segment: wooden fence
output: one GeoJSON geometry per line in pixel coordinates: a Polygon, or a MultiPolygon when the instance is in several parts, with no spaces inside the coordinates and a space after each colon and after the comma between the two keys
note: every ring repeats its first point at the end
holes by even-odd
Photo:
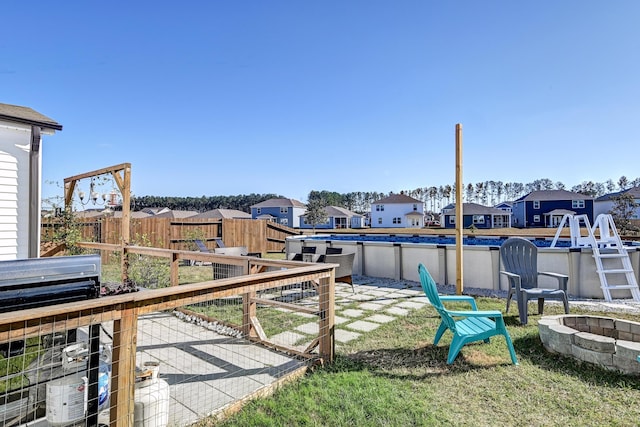
{"type": "MultiPolygon", "coordinates": [[[[298,230],[263,220],[237,219],[177,219],[148,217],[150,218],[132,219],[130,225],[130,234],[132,243],[141,245],[174,250],[193,250],[193,239],[201,239],[210,250],[218,246],[217,241],[221,241],[226,247],[237,246],[246,246],[249,252],[256,253],[281,252],[284,250],[286,237],[300,234],[298,230]]],[[[121,218],[101,218],[94,220],[80,220],[81,240],[110,244],[119,244],[121,234],[121,218]]],[[[42,226],[42,241],[49,241],[56,226],[55,219],[44,219],[42,226]]]]}
{"type": "MultiPolygon", "coordinates": [[[[113,323],[113,355],[111,369],[110,426],[134,426],[134,393],[138,322],[140,316],[204,303],[215,299],[238,298],[242,300],[242,321],[241,332],[244,339],[306,358],[330,362],[334,356],[334,264],[315,264],[296,263],[248,257],[233,257],[197,252],[176,251],[132,246],[125,249],[127,253],[148,255],[170,259],[172,287],[125,294],[92,300],[0,314],[0,344],[35,337],[41,338],[46,334],[63,333],[76,328],[97,326],[106,323],[113,323]],[[270,342],[257,319],[257,305],[279,307],[289,312],[296,311],[317,316],[318,332],[316,339],[303,351],[270,342]],[[182,259],[195,259],[241,266],[244,272],[242,276],[178,286],[178,267],[182,259]],[[319,297],[316,307],[312,307],[282,302],[277,299],[265,299],[263,291],[280,288],[310,281],[316,287],[319,297]]],[[[82,243],[84,247],[109,251],[116,249],[116,245],[107,245],[96,243],[82,243]]]]}

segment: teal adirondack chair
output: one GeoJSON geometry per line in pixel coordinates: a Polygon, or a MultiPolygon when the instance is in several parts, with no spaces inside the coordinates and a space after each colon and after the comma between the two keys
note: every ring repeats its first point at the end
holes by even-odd
{"type": "Polygon", "coordinates": [[[502,313],[496,310],[488,311],[478,311],[472,297],[466,296],[439,296],[435,282],[423,264],[419,264],[418,268],[422,287],[431,304],[441,316],[442,321],[435,335],[434,344],[436,346],[446,330],[450,330],[453,336],[448,355],[447,364],[452,364],[464,345],[468,343],[482,340],[488,343],[490,337],[497,335],[504,335],[513,365],[518,363],[512,341],[505,325],[502,313]],[[470,301],[472,307],[472,311],[454,311],[448,310],[443,306],[443,301],[470,301]],[[456,320],[453,318],[461,318],[456,320]]]}

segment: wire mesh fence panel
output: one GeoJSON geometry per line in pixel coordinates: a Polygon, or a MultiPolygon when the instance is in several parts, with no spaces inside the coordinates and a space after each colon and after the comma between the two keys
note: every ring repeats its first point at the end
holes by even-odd
{"type": "Polygon", "coordinates": [[[0,314],[0,426],[79,425],[188,425],[209,416],[221,416],[237,409],[249,399],[269,392],[283,381],[303,372],[309,363],[320,358],[332,359],[333,283],[330,268],[319,266],[290,270],[293,266],[268,260],[255,262],[245,257],[229,257],[228,262],[220,258],[206,268],[213,278],[215,264],[219,264],[221,274],[228,275],[223,280],[147,289],[83,301],[0,314]]]}

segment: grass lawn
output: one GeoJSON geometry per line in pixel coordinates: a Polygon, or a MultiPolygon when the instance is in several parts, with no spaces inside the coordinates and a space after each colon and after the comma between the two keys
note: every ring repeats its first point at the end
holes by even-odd
{"type": "MultiPolygon", "coordinates": [[[[505,317],[521,365],[511,365],[504,339],[495,336],[489,344],[480,343],[465,346],[453,365],[445,364],[451,333],[446,333],[438,348],[432,345],[433,337],[440,320],[434,309],[427,307],[385,325],[354,341],[338,346],[336,363],[313,370],[300,380],[282,387],[273,396],[252,401],[239,413],[225,421],[203,420],[199,426],[383,426],[444,425],[495,426],[533,425],[537,426],[598,425],[628,426],[640,424],[640,378],[607,371],[588,364],[581,364],[573,359],[547,353],[539,340],[537,325],[538,316],[531,316],[527,326],[519,325],[516,309],[505,317]]],[[[479,309],[504,309],[504,299],[479,298],[479,309]]],[[[550,314],[560,313],[560,307],[549,305],[544,309],[550,314]]],[[[614,316],[637,321],[637,315],[621,315],[614,316]]]]}

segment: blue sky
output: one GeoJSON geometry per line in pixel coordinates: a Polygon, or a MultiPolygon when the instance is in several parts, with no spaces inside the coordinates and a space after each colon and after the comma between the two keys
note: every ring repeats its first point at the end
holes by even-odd
{"type": "MultiPolygon", "coordinates": [[[[386,192],[455,183],[455,123],[464,125],[464,183],[492,180],[530,182],[541,177],[564,182],[568,188],[583,181],[640,177],[638,139],[634,126],[640,116],[640,1],[625,1],[317,1],[114,1],[106,2],[9,0],[3,4],[3,24],[0,28],[0,102],[30,107],[58,121],[65,129],[43,141],[43,180],[61,182],[65,177],[125,162],[132,162],[132,189],[135,195],[196,196],[275,193],[305,201],[310,190],[386,192]]],[[[44,196],[62,195],[62,189],[44,183],[44,196]]]]}

